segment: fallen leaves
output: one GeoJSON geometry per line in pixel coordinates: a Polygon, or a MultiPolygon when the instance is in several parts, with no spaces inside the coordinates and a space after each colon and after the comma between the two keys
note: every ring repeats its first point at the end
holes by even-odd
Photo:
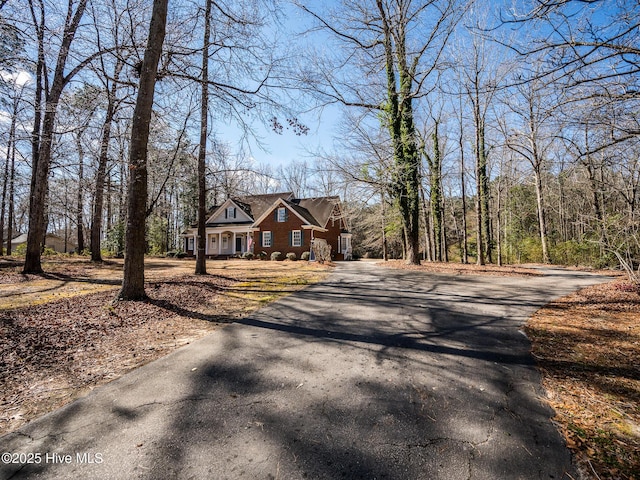
{"type": "Polygon", "coordinates": [[[543,382],[549,400],[556,412],[555,420],[565,436],[568,446],[573,450],[587,477],[595,475],[602,479],[640,479],[640,371],[637,360],[640,356],[640,297],[636,290],[618,280],[610,283],[589,287],[552,303],[537,312],[528,323],[527,332],[533,343],[533,353],[543,374],[543,382]]]}
{"type": "MultiPolygon", "coordinates": [[[[258,293],[262,284],[278,283],[281,291],[272,300],[320,279],[329,270],[300,262],[215,262],[209,265],[212,274],[201,276],[184,273],[193,270],[193,262],[180,262],[153,259],[154,266],[150,268],[146,288],[149,299],[143,302],[113,302],[115,291],[105,291],[89,294],[81,290],[67,290],[53,302],[43,291],[31,298],[33,306],[0,309],[0,434],[12,431],[28,421],[75,399],[92,389],[213,331],[223,325],[246,315],[264,303],[242,298],[242,283],[251,282],[251,290],[258,293]]],[[[51,270],[65,271],[66,283],[97,281],[98,285],[121,274],[117,264],[96,265],[73,260],[66,268],[63,260],[51,270]]],[[[44,281],[42,276],[24,277],[15,267],[15,271],[3,270],[0,289],[19,284],[27,291],[32,283],[44,281]]],[[[57,288],[57,274],[47,273],[52,281],[51,288],[57,288]]]]}

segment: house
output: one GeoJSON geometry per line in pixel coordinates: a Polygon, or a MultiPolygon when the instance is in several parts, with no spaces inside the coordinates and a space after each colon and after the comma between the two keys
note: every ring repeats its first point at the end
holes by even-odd
{"type": "MultiPolygon", "coordinates": [[[[75,243],[64,239],[63,237],[50,233],[45,236],[45,247],[53,250],[57,252],[66,253],[74,251],[76,247],[75,243]]],[[[15,251],[16,247],[27,243],[27,234],[25,233],[16,237],[11,240],[12,251],[15,251]]],[[[6,241],[3,246],[6,248],[6,241]]]]}
{"type": "MultiPolygon", "coordinates": [[[[351,240],[339,197],[327,197],[296,199],[291,191],[277,194],[256,195],[227,199],[224,203],[211,209],[207,216],[206,225],[206,255],[213,258],[239,255],[249,252],[258,255],[263,252],[270,256],[272,252],[280,252],[284,255],[293,251],[299,259],[304,251],[310,251],[312,243],[315,239],[324,239],[331,246],[332,258],[336,260],[351,259],[351,240]]],[[[195,255],[197,232],[197,225],[194,224],[183,233],[185,252],[189,255],[195,255]]]]}

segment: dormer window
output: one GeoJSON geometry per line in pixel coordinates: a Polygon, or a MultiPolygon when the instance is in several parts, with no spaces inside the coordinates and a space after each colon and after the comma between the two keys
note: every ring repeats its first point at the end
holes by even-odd
{"type": "Polygon", "coordinates": [[[284,223],[282,222],[286,222],[287,218],[287,214],[286,209],[285,207],[281,207],[277,209],[277,222],[284,223]]]}
{"type": "Polygon", "coordinates": [[[225,218],[236,218],[236,207],[231,206],[227,208],[225,214],[225,218]]]}

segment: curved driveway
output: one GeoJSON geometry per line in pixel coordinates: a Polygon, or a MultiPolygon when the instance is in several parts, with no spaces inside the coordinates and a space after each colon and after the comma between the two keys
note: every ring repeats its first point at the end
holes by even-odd
{"type": "Polygon", "coordinates": [[[526,479],[577,478],[567,449],[550,421],[552,411],[545,405],[527,340],[519,328],[534,311],[546,302],[604,278],[573,272],[547,269],[542,277],[447,276],[388,269],[364,262],[342,263],[328,280],[288,297],[177,352],[133,372],[83,398],[0,439],[0,451],[42,454],[40,463],[23,466],[0,464],[0,478],[183,479],[526,479]],[[62,463],[54,454],[71,456],[70,463],[62,463]]]}

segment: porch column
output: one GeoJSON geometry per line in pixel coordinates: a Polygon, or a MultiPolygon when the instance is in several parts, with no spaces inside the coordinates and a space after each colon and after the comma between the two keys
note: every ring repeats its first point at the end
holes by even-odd
{"type": "Polygon", "coordinates": [[[222,251],[222,233],[218,233],[218,255],[221,255],[222,251]]]}
{"type": "Polygon", "coordinates": [[[233,232],[233,238],[232,247],[231,251],[233,255],[234,254],[236,253],[236,232],[233,232]]]}

